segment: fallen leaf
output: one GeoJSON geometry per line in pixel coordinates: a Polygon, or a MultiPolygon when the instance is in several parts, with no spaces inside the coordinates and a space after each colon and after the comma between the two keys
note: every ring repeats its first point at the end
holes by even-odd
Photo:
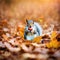
{"type": "Polygon", "coordinates": [[[42,37],[41,36],[37,36],[39,37],[34,38],[32,42],[40,43],[39,42],[41,41],[42,37]]]}

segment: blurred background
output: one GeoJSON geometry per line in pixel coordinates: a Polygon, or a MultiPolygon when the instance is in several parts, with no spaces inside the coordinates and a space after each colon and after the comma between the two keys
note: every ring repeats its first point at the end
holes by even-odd
{"type": "MultiPolygon", "coordinates": [[[[60,24],[60,0],[0,0],[0,21],[3,20],[7,20],[9,23],[11,27],[16,28],[18,24],[20,27],[25,27],[26,23],[26,19],[30,20],[31,19],[38,22],[40,24],[41,24],[43,29],[47,29],[47,27],[50,27],[51,29],[50,28],[51,32],[54,26],[54,30],[55,30],[59,31],[60,27],[59,28],[60,24]]],[[[15,30],[14,28],[13,31],[15,30]]]]}

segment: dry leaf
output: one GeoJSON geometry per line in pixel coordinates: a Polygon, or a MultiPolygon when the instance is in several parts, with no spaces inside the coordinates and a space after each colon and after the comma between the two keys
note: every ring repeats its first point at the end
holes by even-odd
{"type": "Polygon", "coordinates": [[[8,37],[4,34],[1,36],[5,39],[3,40],[8,40],[8,37]]]}
{"type": "Polygon", "coordinates": [[[56,38],[57,34],[56,30],[55,32],[54,30],[51,35],[51,40],[55,38],[56,38]]]}
{"type": "Polygon", "coordinates": [[[59,44],[59,42],[55,39],[56,40],[51,40],[51,42],[46,44],[47,47],[50,48],[56,48],[60,47],[59,44]]]}
{"type": "Polygon", "coordinates": [[[24,37],[24,28],[22,27],[23,28],[19,27],[17,28],[19,29],[17,29],[19,33],[20,36],[23,37],[24,37]]]}
{"type": "Polygon", "coordinates": [[[32,42],[40,43],[39,42],[41,41],[42,37],[41,36],[37,36],[39,37],[34,38],[32,42]]]}

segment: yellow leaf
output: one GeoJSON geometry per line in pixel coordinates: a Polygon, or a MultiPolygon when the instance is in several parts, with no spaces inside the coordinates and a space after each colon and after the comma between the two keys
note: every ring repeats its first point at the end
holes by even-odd
{"type": "Polygon", "coordinates": [[[47,47],[50,48],[58,48],[60,46],[58,41],[55,39],[56,40],[51,40],[51,42],[46,44],[47,47]]]}
{"type": "Polygon", "coordinates": [[[37,36],[39,37],[34,38],[32,42],[40,43],[39,42],[41,41],[42,37],[41,36],[37,36]]]}
{"type": "Polygon", "coordinates": [[[54,30],[51,35],[51,39],[52,41],[55,37],[56,39],[57,34],[56,30],[55,32],[54,30]]]}
{"type": "Polygon", "coordinates": [[[18,31],[20,36],[23,37],[24,37],[24,28],[22,27],[23,28],[19,27],[18,27],[17,31],[18,31]]]}

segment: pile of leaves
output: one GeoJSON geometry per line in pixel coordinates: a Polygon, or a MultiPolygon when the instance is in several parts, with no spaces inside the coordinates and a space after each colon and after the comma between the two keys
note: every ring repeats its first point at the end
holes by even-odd
{"type": "Polygon", "coordinates": [[[13,34],[11,34],[10,29],[6,21],[4,20],[5,21],[0,22],[0,33],[1,31],[0,36],[0,60],[60,60],[60,33],[56,32],[58,31],[53,31],[51,35],[50,36],[48,35],[39,36],[35,38],[31,41],[27,40],[24,39],[24,28],[18,27],[17,28],[17,32],[13,34]]]}

